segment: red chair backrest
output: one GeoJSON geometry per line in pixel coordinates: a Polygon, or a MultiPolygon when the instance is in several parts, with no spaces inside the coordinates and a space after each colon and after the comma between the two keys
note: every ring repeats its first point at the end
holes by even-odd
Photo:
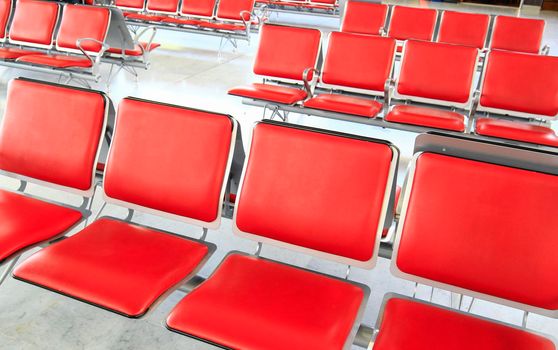
{"type": "Polygon", "coordinates": [[[116,0],[115,3],[116,6],[122,9],[129,10],[142,11],[145,7],[145,0],[116,0]]]}
{"type": "Polygon", "coordinates": [[[174,14],[178,13],[178,11],[180,0],[147,0],[146,9],[149,11],[160,13],[165,13],[174,14]]]}
{"type": "Polygon", "coordinates": [[[469,13],[450,11],[444,11],[442,14],[440,27],[437,41],[440,42],[474,47],[480,49],[484,48],[485,46],[490,20],[490,16],[485,14],[469,13]]]}
{"type": "Polygon", "coordinates": [[[216,3],[216,0],[183,0],[182,4],[181,13],[188,16],[207,18],[211,18],[213,15],[216,3]]]}
{"type": "Polygon", "coordinates": [[[54,2],[47,1],[19,0],[16,5],[9,33],[9,42],[16,44],[20,43],[24,45],[35,46],[45,48],[51,48],[53,44],[54,33],[61,8],[60,5],[54,2]]]}
{"type": "Polygon", "coordinates": [[[416,156],[409,184],[406,190],[397,237],[398,241],[392,263],[396,274],[425,284],[442,283],[441,288],[455,287],[493,297],[542,309],[556,317],[558,313],[558,289],[556,249],[558,245],[558,216],[540,214],[553,212],[558,194],[558,176],[496,164],[431,153],[423,153],[416,156]]]}
{"type": "Polygon", "coordinates": [[[249,22],[250,20],[250,15],[253,10],[255,2],[254,0],[220,0],[217,6],[216,17],[221,20],[238,21],[242,21],[242,19],[249,22]],[[243,14],[240,13],[243,12],[243,14]]]}
{"type": "Polygon", "coordinates": [[[390,77],[394,60],[396,43],[395,39],[383,37],[349,33],[337,32],[331,32],[329,39],[328,49],[322,71],[321,81],[326,84],[369,90],[383,93],[386,80],[390,77]]]}
{"type": "Polygon", "coordinates": [[[385,28],[387,16],[389,9],[388,5],[384,4],[351,0],[346,2],[344,15],[342,20],[341,31],[347,32],[376,35],[380,35],[381,28],[385,28]]]}
{"type": "Polygon", "coordinates": [[[544,31],[545,21],[541,19],[535,19],[515,17],[505,16],[496,16],[491,37],[490,48],[504,50],[531,53],[539,53],[541,46],[544,31]]]}
{"type": "Polygon", "coordinates": [[[0,169],[12,173],[62,187],[72,189],[83,194],[92,194],[95,166],[108,108],[108,100],[103,93],[36,81],[16,79],[9,82],[5,111],[0,130],[0,169]]]}
{"type": "Polygon", "coordinates": [[[231,153],[236,131],[236,122],[230,116],[148,101],[126,98],[119,105],[115,131],[105,172],[104,189],[106,195],[109,199],[133,208],[137,206],[146,211],[152,211],[156,214],[166,213],[180,220],[187,221],[210,228],[215,228],[219,225],[222,202],[231,153]]]}
{"type": "Polygon", "coordinates": [[[521,116],[521,112],[537,116],[554,117],[558,116],[558,57],[494,50],[489,53],[482,82],[480,104],[479,110],[488,110],[492,109],[497,112],[521,116]]]}
{"type": "Polygon", "coordinates": [[[477,48],[440,43],[410,40],[406,42],[401,65],[401,69],[397,83],[396,92],[401,95],[417,99],[425,99],[445,102],[454,105],[466,105],[470,100],[472,95],[473,79],[476,71],[478,52],[477,48]]]}
{"type": "MultiPolygon", "coordinates": [[[[85,38],[89,38],[104,42],[109,28],[111,15],[109,9],[104,7],[77,5],[65,5],[63,11],[61,22],[57,37],[57,48],[62,51],[76,52],[80,52],[77,45],[77,40],[85,38]]],[[[86,52],[93,53],[98,53],[102,48],[101,44],[90,41],[83,41],[81,45],[86,52]]]]}
{"type": "Polygon", "coordinates": [[[324,131],[313,131],[293,126],[261,122],[254,129],[251,148],[239,195],[234,228],[236,233],[256,240],[289,247],[330,259],[368,268],[373,266],[385,218],[391,187],[394,180],[395,163],[398,158],[397,150],[387,143],[324,131]]]}
{"type": "Polygon", "coordinates": [[[10,17],[12,10],[12,1],[10,0],[0,0],[0,42],[6,41],[5,40],[7,36],[7,31],[8,21],[10,17]]]}
{"type": "Polygon", "coordinates": [[[298,80],[302,80],[303,71],[307,68],[314,68],[317,63],[318,57],[321,47],[321,32],[316,29],[305,28],[271,24],[264,24],[261,29],[260,37],[260,41],[254,65],[254,73],[260,75],[283,79],[298,80]]]}
{"type": "Polygon", "coordinates": [[[398,40],[403,40],[412,39],[429,41],[433,39],[434,31],[436,26],[437,16],[437,12],[435,9],[425,8],[417,8],[401,6],[394,6],[392,10],[391,20],[389,26],[388,36],[398,40]]]}

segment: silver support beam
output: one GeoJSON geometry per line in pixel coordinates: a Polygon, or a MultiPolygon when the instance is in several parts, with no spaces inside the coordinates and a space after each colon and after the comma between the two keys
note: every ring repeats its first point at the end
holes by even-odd
{"type": "Polygon", "coordinates": [[[374,329],[368,326],[362,325],[361,324],[353,341],[354,345],[367,349],[369,346],[373,338],[374,334],[374,329]]]}

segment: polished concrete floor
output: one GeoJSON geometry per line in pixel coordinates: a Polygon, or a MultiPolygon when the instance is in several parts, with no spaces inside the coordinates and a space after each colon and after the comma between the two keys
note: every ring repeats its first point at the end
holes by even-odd
{"type": "MultiPolygon", "coordinates": [[[[163,322],[170,309],[185,295],[180,292],[173,293],[147,317],[139,320],[131,320],[91,306],[29,285],[10,278],[0,288],[0,349],[214,349],[209,345],[169,332],[163,327],[163,322]]],[[[116,106],[124,96],[133,96],[231,114],[240,121],[243,130],[244,142],[248,143],[253,123],[262,117],[261,109],[242,105],[240,99],[226,95],[227,88],[255,80],[251,68],[258,37],[254,35],[250,47],[242,41],[237,52],[226,49],[221,59],[216,55],[220,39],[175,33],[160,32],[156,40],[164,45],[152,55],[152,70],[140,72],[139,84],[123,72],[119,74],[110,88],[109,95],[116,106]]],[[[367,284],[373,289],[363,322],[371,326],[375,322],[382,299],[386,291],[412,295],[415,284],[392,277],[389,271],[389,261],[380,258],[379,265],[372,271],[353,269],[350,278],[367,284]]],[[[387,139],[395,143],[402,151],[402,169],[404,170],[411,155],[415,134],[305,116],[290,115],[293,122],[387,139]]],[[[200,273],[206,277],[229,250],[254,252],[256,243],[235,237],[231,233],[231,221],[224,220],[222,227],[209,233],[208,240],[217,243],[219,249],[200,273]]],[[[263,255],[272,258],[338,276],[344,276],[346,267],[264,245],[263,255]]],[[[520,324],[523,314],[519,311],[481,301],[475,303],[471,312],[515,324],[520,324]]],[[[135,221],[194,237],[199,237],[201,229],[137,213],[135,221]]],[[[284,22],[319,26],[326,31],[339,27],[338,20],[281,14],[271,19],[284,22]]],[[[3,109],[6,84],[12,77],[25,76],[56,81],[55,77],[10,69],[0,68],[0,109],[3,109]]],[[[545,43],[552,45],[551,54],[558,55],[558,13],[544,12],[540,15],[547,20],[545,43]]],[[[532,315],[529,319],[529,327],[558,337],[558,321],[532,315]]],[[[29,192],[70,203],[80,203],[77,198],[31,185],[29,192]]],[[[515,14],[514,10],[470,5],[447,5],[434,2],[431,6],[459,8],[465,11],[484,11],[515,14]]],[[[450,295],[446,292],[438,290],[434,293],[434,301],[447,306],[450,302],[450,295]]],[[[7,178],[0,178],[0,187],[16,188],[16,182],[7,178]]],[[[105,213],[124,217],[126,212],[122,208],[110,207],[105,213]]],[[[429,298],[430,288],[421,285],[418,290],[418,298],[429,298]]],[[[101,202],[98,197],[94,203],[94,211],[99,209],[101,202]]],[[[465,306],[470,302],[466,297],[465,306]]]]}

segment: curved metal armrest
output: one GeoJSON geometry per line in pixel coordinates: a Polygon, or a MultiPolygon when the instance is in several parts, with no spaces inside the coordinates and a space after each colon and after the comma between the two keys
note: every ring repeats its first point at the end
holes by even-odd
{"type": "Polygon", "coordinates": [[[76,40],[76,45],[78,48],[92,63],[94,65],[98,64],[105,51],[109,49],[109,45],[96,39],[90,38],[83,38],[76,40]],[[101,45],[101,49],[99,51],[96,55],[95,59],[83,49],[82,44],[82,43],[87,41],[92,42],[93,42],[101,45]]]}
{"type": "Polygon", "coordinates": [[[248,11],[244,10],[242,11],[240,11],[239,15],[245,27],[246,33],[248,35],[250,35],[250,29],[252,18],[252,13],[248,11]]]}
{"type": "Polygon", "coordinates": [[[541,55],[549,55],[550,49],[550,47],[547,43],[546,46],[545,44],[541,50],[541,55]]]}
{"type": "MultiPolygon", "coordinates": [[[[137,45],[140,49],[143,57],[146,58],[145,56],[151,51],[150,49],[156,34],[157,34],[157,28],[154,26],[149,26],[144,28],[136,34],[133,40],[134,45],[137,45]],[[139,40],[143,35],[149,31],[150,29],[151,30],[151,34],[149,37],[149,41],[148,39],[147,44],[144,48],[140,43],[139,40]]],[[[122,50],[122,55],[125,56],[125,49],[122,50]]]]}
{"type": "Polygon", "coordinates": [[[314,77],[318,76],[320,73],[317,69],[313,68],[307,68],[303,71],[302,78],[304,83],[304,87],[307,93],[308,97],[312,97],[312,81],[314,81],[314,77]],[[310,73],[314,74],[313,75],[311,80],[309,81],[308,76],[309,78],[310,73]]]}

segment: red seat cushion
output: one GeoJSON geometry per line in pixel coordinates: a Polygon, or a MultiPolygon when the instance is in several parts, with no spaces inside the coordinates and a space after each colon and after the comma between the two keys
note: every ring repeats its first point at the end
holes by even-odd
{"type": "Polygon", "coordinates": [[[176,306],[167,319],[167,324],[170,329],[210,341],[233,349],[254,350],[259,349],[274,350],[343,349],[364,299],[363,290],[355,285],[325,276],[256,257],[237,254],[230,254],[221,264],[211,277],[188,295],[176,306]]]}
{"type": "Polygon", "coordinates": [[[268,84],[254,83],[250,85],[238,87],[229,90],[229,94],[243,97],[269,101],[286,104],[293,104],[306,98],[308,94],[303,89],[286,87],[282,86],[268,84]]]}
{"type": "Polygon", "coordinates": [[[390,122],[402,123],[434,128],[463,132],[465,128],[464,116],[459,113],[451,111],[432,108],[409,105],[397,105],[390,111],[384,119],[390,122]]]}
{"type": "Polygon", "coordinates": [[[539,19],[500,15],[495,17],[492,33],[492,37],[490,43],[490,48],[504,50],[538,54],[541,46],[544,32],[545,22],[543,19],[539,19]]]}
{"type": "Polygon", "coordinates": [[[2,190],[0,190],[0,263],[5,259],[24,249],[42,242],[50,240],[63,233],[79,221],[83,217],[79,211],[28,197],[18,194],[2,190]]]}
{"type": "Polygon", "coordinates": [[[414,39],[419,40],[424,40],[428,41],[432,40],[436,25],[437,16],[437,12],[435,9],[400,6],[394,6],[392,10],[391,18],[389,27],[388,36],[400,40],[414,39]]]}
{"type": "Polygon", "coordinates": [[[305,107],[341,113],[373,118],[381,111],[383,104],[375,100],[336,94],[321,94],[304,102],[305,107]]]}
{"type": "Polygon", "coordinates": [[[16,60],[18,62],[22,62],[53,67],[60,68],[89,68],[93,65],[90,60],[84,57],[83,58],[74,56],[60,55],[35,54],[33,55],[26,55],[21,57],[16,60]]]}
{"type": "Polygon", "coordinates": [[[454,11],[444,11],[442,15],[442,19],[437,40],[439,42],[449,43],[458,45],[462,45],[474,47],[481,49],[484,47],[490,23],[490,18],[489,14],[470,13],[454,11]]]}
{"type": "Polygon", "coordinates": [[[99,219],[77,234],[65,240],[41,250],[29,258],[15,270],[14,277],[131,317],[141,317],[162,294],[181,283],[193,272],[207,255],[209,249],[205,245],[148,228],[112,219],[99,219]]]}
{"type": "Polygon", "coordinates": [[[386,303],[378,336],[374,344],[374,350],[427,350],[440,349],[463,350],[555,350],[554,344],[549,340],[524,330],[514,328],[470,315],[445,309],[432,305],[401,298],[391,298],[386,303]]]}
{"type": "MultiPolygon", "coordinates": [[[[80,49],[77,43],[80,39],[87,38],[96,40],[104,43],[110,23],[111,13],[109,8],[98,6],[66,5],[65,4],[56,39],[56,46],[61,51],[67,51],[71,52],[80,49]]],[[[97,53],[102,50],[102,45],[96,42],[90,40],[81,42],[81,46],[86,52],[97,53]]]]}
{"type": "Polygon", "coordinates": [[[495,137],[525,142],[557,147],[558,147],[558,137],[551,128],[525,123],[486,118],[481,118],[476,121],[475,132],[480,135],[495,137]]]}
{"type": "MultiPolygon", "coordinates": [[[[148,43],[144,42],[139,42],[139,43],[135,45],[134,49],[129,49],[125,50],[125,55],[132,56],[140,56],[143,54],[142,49],[142,47],[144,51],[150,52],[157,48],[161,46],[159,43],[151,43],[148,47],[148,43]]],[[[122,49],[118,48],[111,48],[106,51],[106,52],[114,54],[122,54],[122,49]]]]}
{"type": "Polygon", "coordinates": [[[389,8],[387,4],[382,4],[369,2],[350,0],[352,1],[347,1],[341,27],[341,31],[346,32],[358,33],[365,34],[380,35],[380,31],[385,25],[389,8]]]}
{"type": "Polygon", "coordinates": [[[209,22],[204,22],[200,21],[199,26],[205,28],[209,28],[218,30],[235,31],[242,31],[246,30],[246,26],[242,24],[225,23],[209,22]]]}
{"type": "Polygon", "coordinates": [[[168,17],[163,19],[162,18],[161,22],[166,23],[170,23],[178,25],[184,25],[197,26],[205,21],[183,18],[178,18],[168,17]]]}
{"type": "Polygon", "coordinates": [[[126,18],[129,19],[152,22],[157,22],[162,21],[162,20],[167,18],[167,17],[159,15],[151,15],[138,13],[134,13],[128,12],[130,13],[126,13],[126,18]]]}
{"type": "Polygon", "coordinates": [[[40,54],[40,52],[36,51],[20,49],[16,48],[6,47],[0,47],[0,59],[5,60],[14,60],[18,58],[26,55],[35,54],[40,54]]]}

